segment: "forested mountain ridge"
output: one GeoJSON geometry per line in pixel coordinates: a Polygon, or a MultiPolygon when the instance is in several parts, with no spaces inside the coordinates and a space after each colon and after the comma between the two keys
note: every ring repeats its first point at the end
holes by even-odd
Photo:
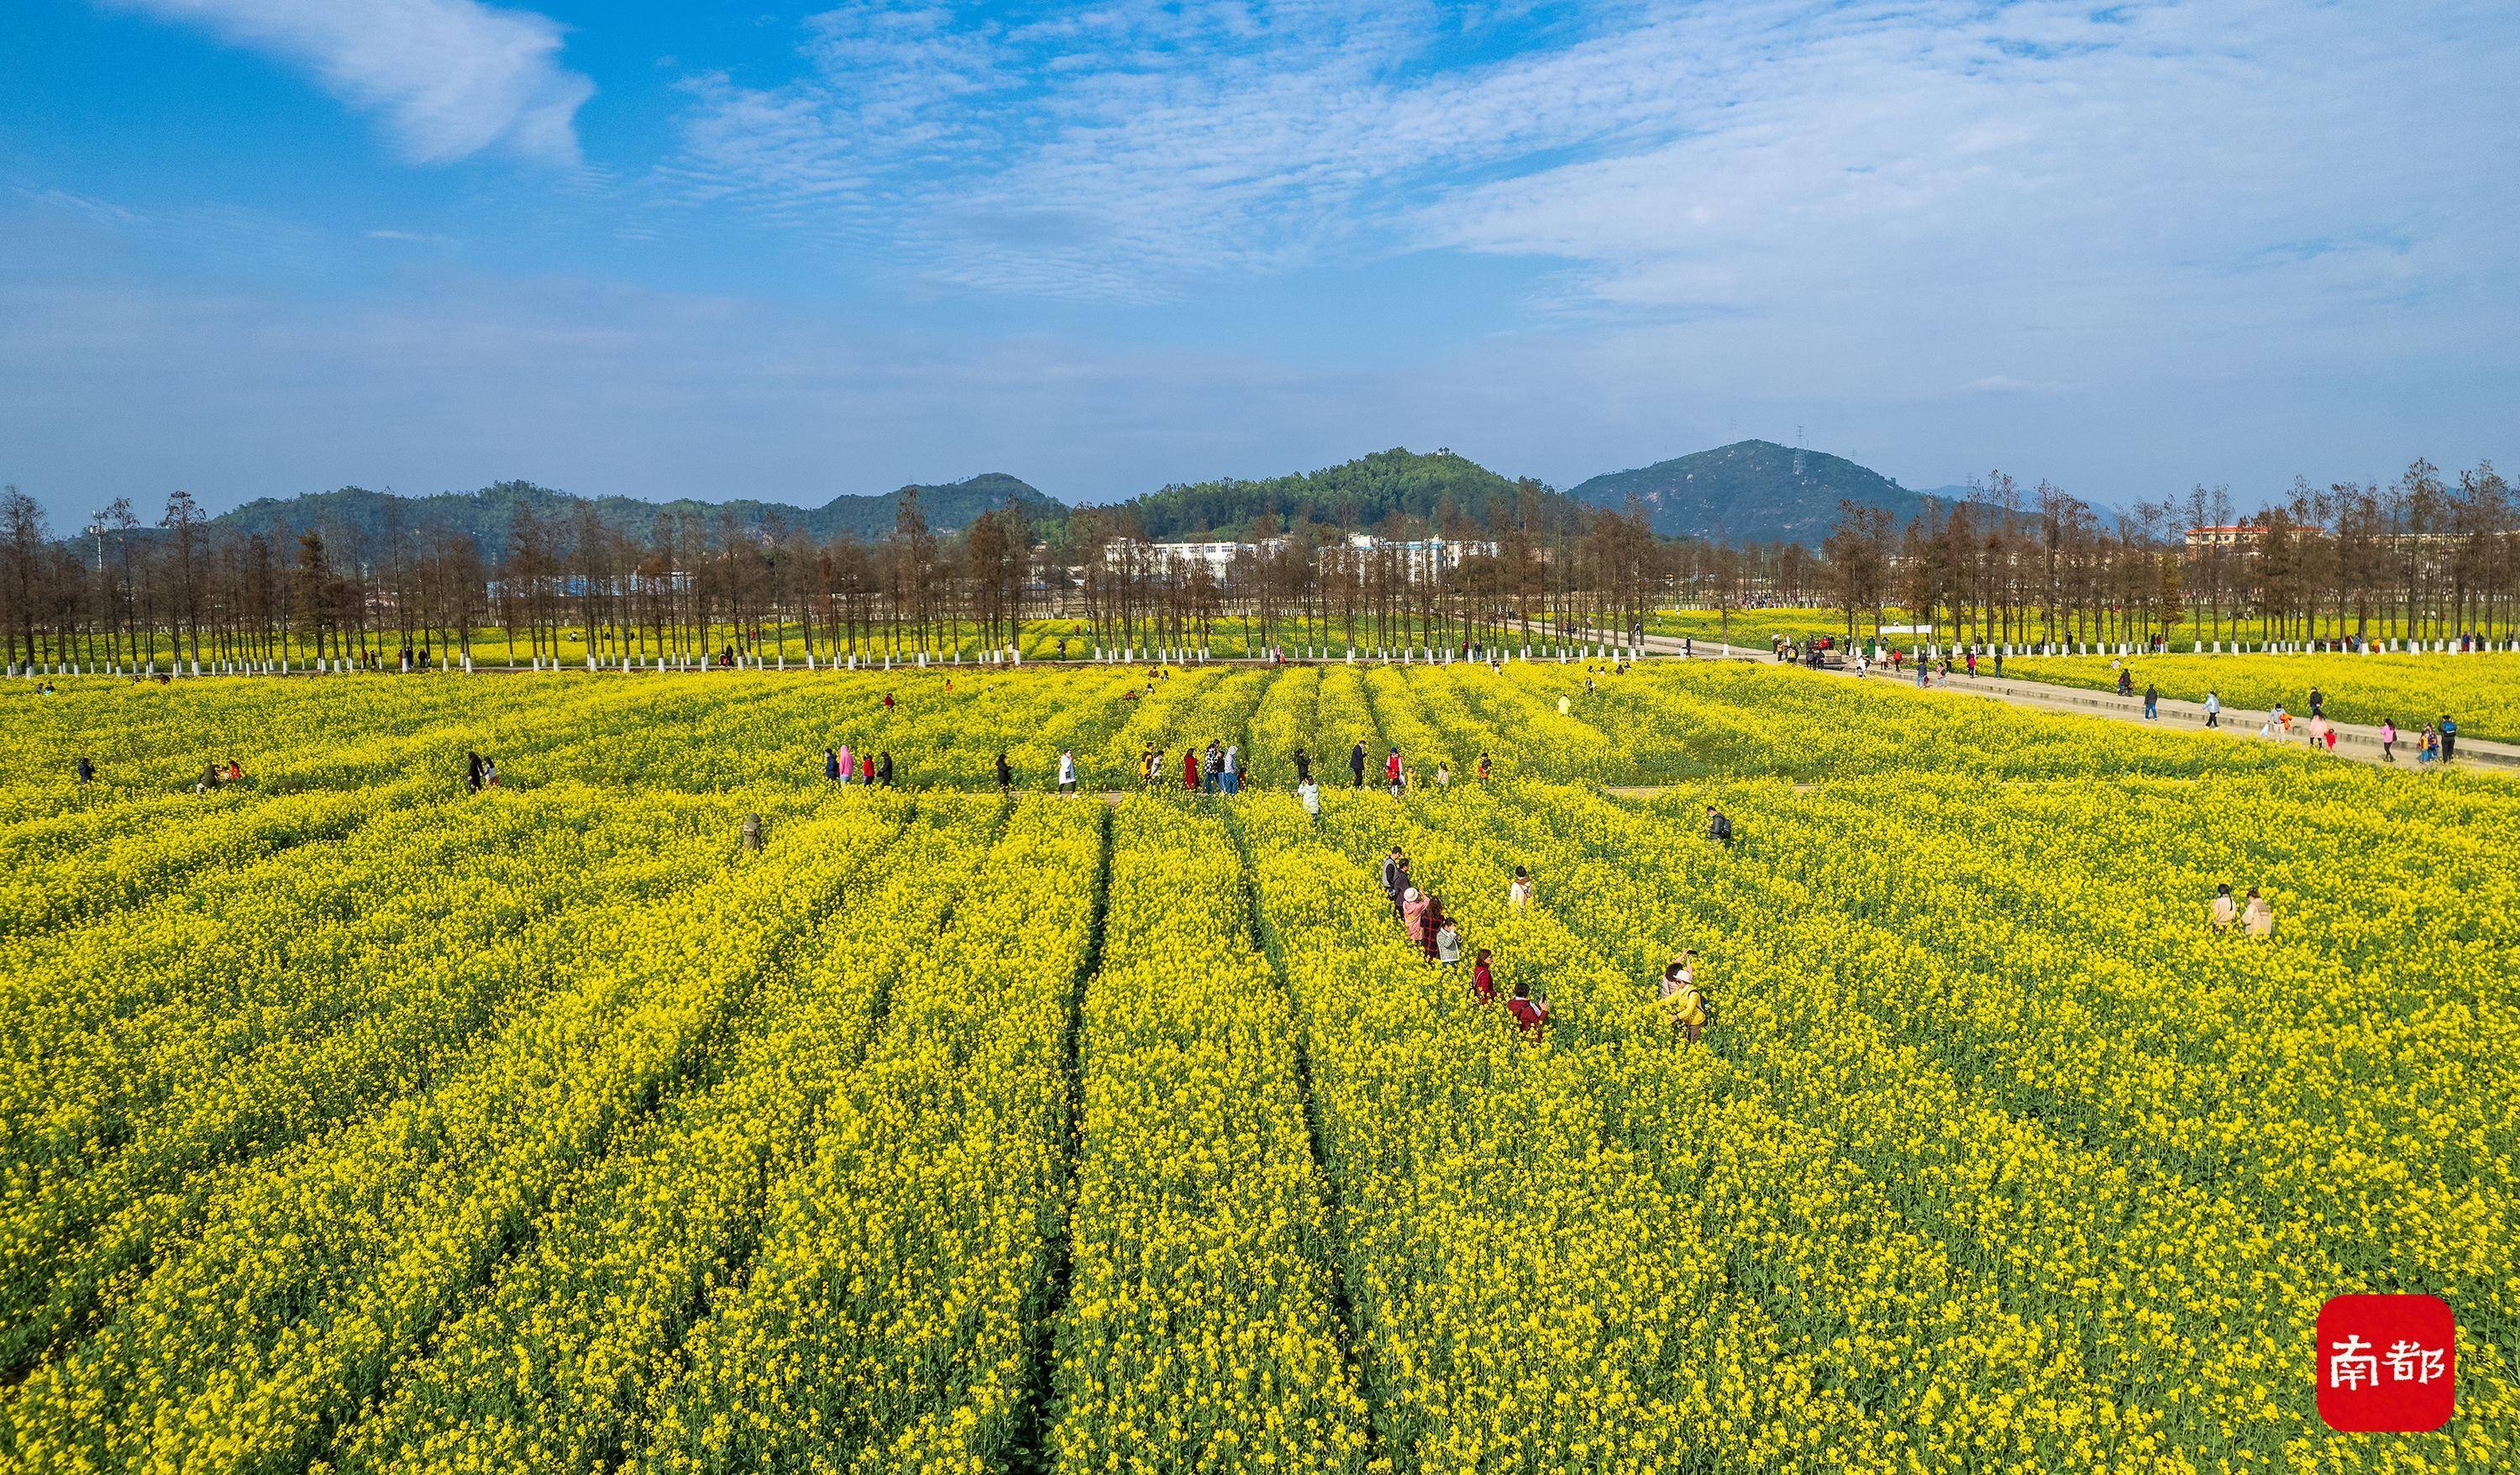
{"type": "Polygon", "coordinates": [[[696,520],[703,532],[714,531],[724,518],[747,533],[778,525],[824,542],[846,534],[870,541],[894,531],[904,493],[915,493],[923,519],[933,531],[958,532],[984,511],[1014,501],[1036,519],[1058,520],[1068,510],[1019,478],[994,471],[950,484],[914,486],[878,495],[843,495],[811,509],[748,499],[707,502],[688,498],[659,503],[619,496],[586,498],[521,481],[504,481],[477,491],[408,497],[354,487],[294,497],[258,499],[209,519],[211,527],[247,536],[260,534],[276,546],[288,546],[308,528],[349,540],[352,546],[370,545],[397,527],[407,532],[451,532],[470,536],[486,559],[502,558],[519,511],[556,527],[573,527],[587,509],[608,530],[642,542],[651,539],[659,516],[696,520]]]}
{"type": "Polygon", "coordinates": [[[1841,500],[1887,509],[1903,523],[1937,502],[1853,462],[1825,453],[1751,439],[1633,469],[1595,476],[1570,489],[1570,497],[1596,507],[1618,510],[1632,497],[1644,509],[1653,531],[1664,536],[1690,536],[1721,544],[1792,542],[1818,549],[1838,520],[1841,500]]]}

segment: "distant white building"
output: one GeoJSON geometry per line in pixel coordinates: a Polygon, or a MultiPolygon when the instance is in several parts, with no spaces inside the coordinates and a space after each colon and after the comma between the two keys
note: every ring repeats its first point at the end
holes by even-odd
{"type": "Polygon", "coordinates": [[[1497,557],[1500,551],[1498,543],[1492,540],[1449,540],[1439,537],[1404,540],[1384,540],[1370,534],[1350,534],[1348,541],[1350,548],[1365,555],[1380,551],[1396,553],[1416,568],[1454,568],[1469,557],[1497,557]]]}

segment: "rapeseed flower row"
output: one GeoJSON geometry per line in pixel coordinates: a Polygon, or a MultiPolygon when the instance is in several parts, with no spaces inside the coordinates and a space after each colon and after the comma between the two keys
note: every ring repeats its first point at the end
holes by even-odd
{"type": "Polygon", "coordinates": [[[1112,1469],[1353,1471],[1366,1467],[1366,1417],[1332,1310],[1331,1258],[1324,1218],[1324,1183],[1309,1142],[1285,1000],[1253,944],[1238,857],[1218,821],[1163,800],[1129,798],[1115,816],[1102,960],[1085,994],[1078,1062],[1083,1103],[1070,1284],[1056,1335],[1054,1466],[1076,1475],[1112,1469]]]}
{"type": "Polygon", "coordinates": [[[804,1164],[772,1187],[758,1252],[742,1284],[720,1286],[688,1338],[684,1370],[656,1394],[652,1440],[624,1468],[650,1472],[776,1469],[976,1472],[996,1468],[1035,1418],[1035,1371],[1046,1341],[1054,1250],[1065,1230],[1073,1109],[1067,1052],[1075,988],[1088,956],[1100,873],[1102,804],[1025,798],[943,933],[899,970],[880,1035],[827,1104],[804,1164]]]}
{"type": "Polygon", "coordinates": [[[567,905],[591,886],[620,904],[670,894],[710,870],[734,818],[693,803],[619,811],[569,788],[508,797],[444,816],[421,812],[383,817],[320,861],[306,854],[260,865],[194,897],[174,898],[124,924],[52,940],[18,977],[22,1007],[10,1020],[15,1068],[0,1073],[0,1114],[11,1171],[0,1183],[0,1256],[10,1366],[82,1322],[98,1293],[201,1213],[222,1170],[281,1150],[380,1101],[389,1101],[459,1066],[482,1030],[529,1009],[558,979],[530,960],[601,915],[567,905]]]}
{"type": "Polygon", "coordinates": [[[797,1170],[827,1104],[855,1069],[901,969],[916,961],[979,872],[1004,808],[997,799],[940,797],[924,803],[904,836],[869,866],[871,883],[853,888],[782,971],[764,979],[702,1082],[557,1191],[528,1251],[503,1268],[482,1302],[457,1319],[391,1377],[392,1397],[340,1440],[335,1465],[343,1471],[582,1470],[610,1463],[646,1443],[652,1397],[681,1370],[680,1342],[694,1315],[742,1277],[761,1230],[768,1191],[797,1170]]]}
{"type": "Polygon", "coordinates": [[[697,1067],[752,988],[899,830],[899,811],[865,806],[788,828],[721,894],[632,909],[576,935],[567,954],[534,961],[572,982],[444,1083],[223,1184],[198,1231],[180,1246],[161,1246],[154,1270],[105,1298],[110,1319],[92,1336],[33,1372],[0,1401],[0,1444],[27,1468],[237,1470],[297,1467],[371,1397],[385,1370],[434,1330],[577,1168],[697,1067]]]}
{"type": "MultiPolygon", "coordinates": [[[[2500,1195],[2466,1199],[2463,1213],[2400,1240],[2376,1239],[2269,1193],[2242,1199],[2130,1175],[2112,1151],[2114,1129],[2094,1131],[2090,1148],[2062,1137],[2038,1114],[2018,1118],[1981,1104],[1963,1077],[1947,1076],[1929,1044],[1953,1000],[2007,979],[1993,968],[1937,979],[1944,948],[1903,946],[1915,921],[1887,934],[1833,913],[1830,891],[1765,884],[1768,871],[1687,840],[1690,820],[1667,811],[1648,829],[1620,832],[1585,812],[1609,806],[1569,798],[1579,808],[1517,818],[1516,854],[1537,857],[1568,912],[1604,940],[1630,977],[1648,976],[1679,934],[1723,948],[1707,964],[1730,992],[1724,1053],[1768,1083],[1777,1109],[1838,1142],[1896,1195],[1910,1223],[2000,1274],[2006,1300],[2031,1325],[2076,1332],[2085,1375],[2132,1410],[2154,1413],[2175,1456],[2218,1468],[2265,1461],[2358,1467],[2318,1432],[2292,1349],[2308,1343],[2308,1320],[2325,1295],[2349,1288],[2424,1288],[2449,1292],[2480,1334],[2477,1392],[2483,1419],[2460,1445],[2433,1441],[2433,1459],[2473,1458],[2494,1447],[2475,1441],[2510,1398],[2506,1359],[2496,1350],[2507,1290],[2483,1278],[2500,1233],[2474,1213],[2500,1195]],[[1718,912],[1730,876],[1755,888],[1718,912]],[[1598,845],[1589,862],[1558,836],[1598,845]]],[[[1727,797],[1750,835],[1778,821],[1775,851],[1825,873],[1833,846],[1861,858],[1884,853],[1836,815],[1809,834],[1780,832],[1793,797],[1772,789],[1767,810],[1736,789],[1727,797]]],[[[1955,931],[1978,916],[1958,891],[1916,896],[1910,918],[1939,918],[1955,931]]],[[[2120,1467],[2161,1448],[2121,1433],[2070,1462],[2120,1467]]],[[[2047,1078],[2075,1076],[2079,1066],[2045,1050],[2020,1062],[2047,1078]]],[[[2351,1158],[2351,1109],[2323,1132],[2328,1153],[2351,1158]]],[[[1912,829],[1912,855],[1949,852],[1912,829]]]]}

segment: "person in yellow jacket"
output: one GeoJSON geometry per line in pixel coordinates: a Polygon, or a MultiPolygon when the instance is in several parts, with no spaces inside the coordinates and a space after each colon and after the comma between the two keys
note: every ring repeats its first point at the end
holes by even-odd
{"type": "Polygon", "coordinates": [[[1707,1008],[1695,977],[1695,951],[1688,950],[1673,959],[1664,970],[1661,985],[1661,999],[1674,1021],[1693,1044],[1700,1039],[1707,1022],[1707,1008]]]}

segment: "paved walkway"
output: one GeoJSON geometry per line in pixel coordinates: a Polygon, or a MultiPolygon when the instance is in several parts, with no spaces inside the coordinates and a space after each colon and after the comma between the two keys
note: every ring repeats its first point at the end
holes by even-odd
{"type": "MultiPolygon", "coordinates": [[[[1937,675],[1929,691],[1982,696],[2037,710],[2098,716],[2255,742],[2278,739],[2308,747],[2308,713],[2296,713],[2293,737],[2267,740],[2257,735],[2268,713],[2224,707],[2219,728],[2207,730],[2202,703],[2164,697],[2158,704],[2158,720],[2143,719],[2140,697],[2011,678],[1995,679],[1990,673],[1973,678],[1958,674],[1946,679],[1937,675]]],[[[2453,767],[2462,770],[2520,774],[2520,745],[2461,737],[2457,739],[2453,767]]],[[[2377,728],[2339,723],[2336,756],[2376,764],[2384,762],[2377,728]]],[[[2421,732],[2402,728],[2396,757],[2401,766],[2413,767],[2421,732]]],[[[1643,648],[1652,655],[1680,655],[1684,645],[1679,639],[1648,635],[1643,648]]],[[[1914,685],[1913,667],[1897,673],[1876,664],[1863,679],[1914,685]]],[[[1775,659],[1764,648],[1733,646],[1731,658],[1773,664],[1775,659]]],[[[1721,645],[1699,641],[1691,652],[1697,659],[1723,658],[1721,645]]],[[[1855,679],[1851,665],[1837,674],[1855,679]]]]}

